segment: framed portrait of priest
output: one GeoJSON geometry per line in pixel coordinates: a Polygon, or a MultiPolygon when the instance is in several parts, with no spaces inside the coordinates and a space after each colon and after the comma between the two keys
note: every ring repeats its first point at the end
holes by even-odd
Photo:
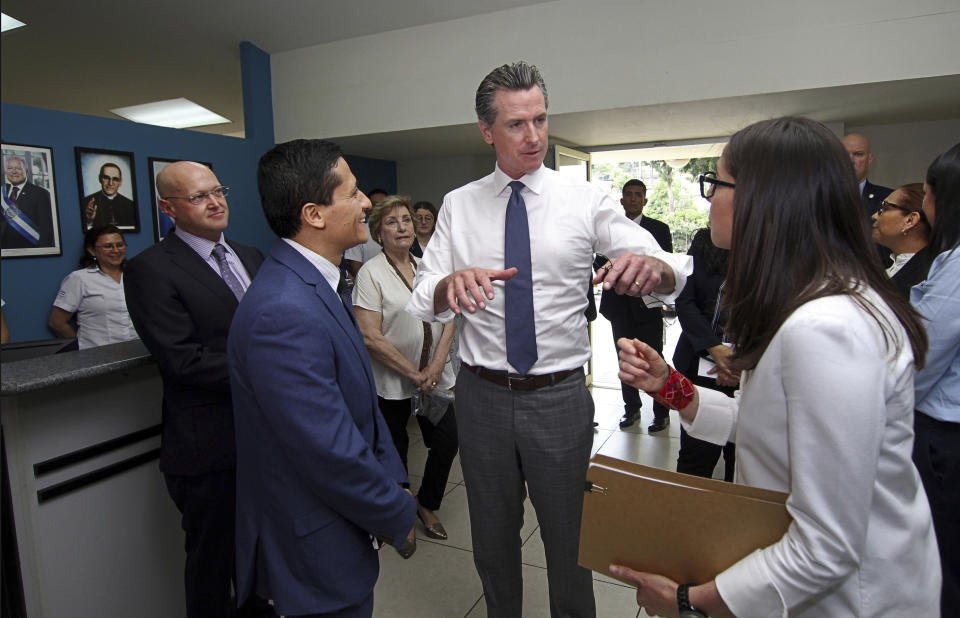
{"type": "Polygon", "coordinates": [[[4,169],[2,193],[2,220],[0,224],[0,257],[61,256],[58,212],[52,154],[52,149],[48,147],[4,143],[0,145],[4,169]]]}
{"type": "Polygon", "coordinates": [[[82,228],[84,233],[91,228],[106,225],[114,225],[121,230],[135,233],[140,231],[140,227],[133,157],[131,152],[104,150],[75,147],[80,200],[79,204],[82,228]]]}
{"type": "MultiPolygon", "coordinates": [[[[165,213],[159,207],[159,201],[161,197],[157,189],[156,180],[157,175],[169,164],[183,159],[172,159],[153,157],[148,157],[148,164],[150,171],[151,195],[154,226],[154,235],[156,243],[162,241],[167,234],[174,228],[174,220],[165,213]]],[[[212,164],[207,162],[198,162],[212,169],[212,164]]]]}

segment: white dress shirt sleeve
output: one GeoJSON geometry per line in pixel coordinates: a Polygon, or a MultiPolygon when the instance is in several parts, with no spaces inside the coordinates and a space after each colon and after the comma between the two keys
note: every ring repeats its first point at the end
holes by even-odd
{"type": "Polygon", "coordinates": [[[453,207],[449,205],[449,196],[444,198],[443,204],[438,214],[437,225],[418,267],[411,298],[405,310],[422,321],[447,323],[453,320],[456,315],[449,308],[438,314],[434,314],[434,293],[441,280],[455,271],[450,233],[451,225],[450,217],[453,207]]]}
{"type": "Polygon", "coordinates": [[[616,258],[628,252],[640,255],[651,256],[661,260],[673,269],[676,286],[670,294],[658,294],[654,297],[643,297],[646,303],[661,301],[665,304],[672,304],[685,285],[687,277],[692,273],[693,259],[685,254],[676,254],[663,251],[652,235],[645,229],[624,215],[622,207],[608,195],[604,194],[596,206],[594,217],[597,240],[597,251],[604,254],[609,258],[616,258]]]}

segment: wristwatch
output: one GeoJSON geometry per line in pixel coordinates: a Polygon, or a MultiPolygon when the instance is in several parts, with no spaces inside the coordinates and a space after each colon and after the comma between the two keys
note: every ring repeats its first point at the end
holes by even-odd
{"type": "Polygon", "coordinates": [[[692,584],[680,584],[677,590],[677,598],[679,609],[679,614],[680,618],[707,618],[707,614],[693,606],[689,600],[689,589],[692,584]]]}

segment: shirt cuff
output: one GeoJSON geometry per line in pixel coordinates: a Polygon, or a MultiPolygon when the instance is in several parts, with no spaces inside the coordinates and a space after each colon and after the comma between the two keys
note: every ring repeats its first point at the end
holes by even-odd
{"type": "Polygon", "coordinates": [[[762,550],[757,550],[745,557],[717,576],[715,580],[718,592],[732,614],[741,618],[781,617],[787,618],[788,614],[785,603],[773,583],[765,563],[762,550]]]}
{"type": "Polygon", "coordinates": [[[675,285],[673,292],[667,295],[657,294],[656,299],[668,305],[673,303],[682,291],[686,284],[687,278],[692,272],[693,268],[693,259],[690,255],[670,253],[662,251],[657,251],[650,256],[661,260],[671,267],[674,273],[675,285]]]}
{"type": "Polygon", "coordinates": [[[706,388],[696,387],[699,395],[699,406],[696,417],[692,423],[685,421],[681,415],[681,423],[683,427],[691,436],[714,444],[723,445],[733,438],[732,434],[735,424],[739,392],[732,398],[721,392],[706,388]]]}
{"type": "Polygon", "coordinates": [[[449,308],[438,314],[434,314],[434,295],[439,282],[445,277],[441,275],[426,275],[417,281],[410,299],[405,308],[407,313],[425,322],[434,322],[447,323],[453,320],[455,316],[454,312],[449,308]]]}

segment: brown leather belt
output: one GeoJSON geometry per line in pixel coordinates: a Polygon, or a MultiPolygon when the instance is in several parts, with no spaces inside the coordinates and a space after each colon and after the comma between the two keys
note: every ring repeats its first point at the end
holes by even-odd
{"type": "Polygon", "coordinates": [[[523,377],[495,371],[478,366],[473,366],[462,362],[463,367],[482,378],[493,383],[507,388],[512,391],[528,391],[556,384],[577,372],[581,371],[580,368],[556,372],[548,374],[535,375],[523,377]]]}

